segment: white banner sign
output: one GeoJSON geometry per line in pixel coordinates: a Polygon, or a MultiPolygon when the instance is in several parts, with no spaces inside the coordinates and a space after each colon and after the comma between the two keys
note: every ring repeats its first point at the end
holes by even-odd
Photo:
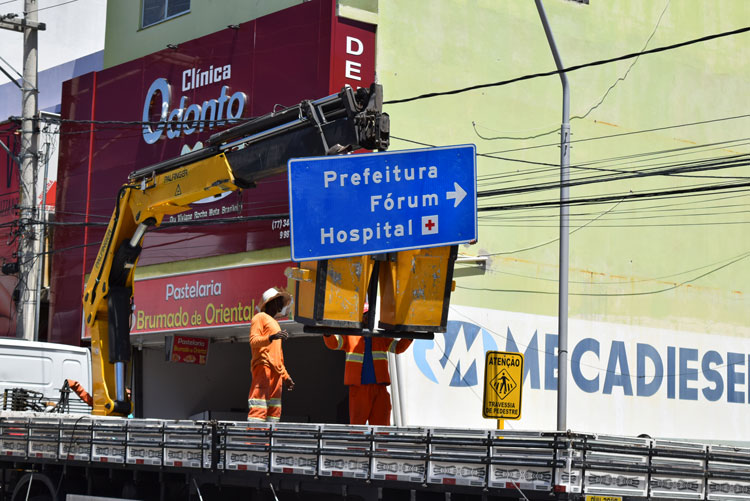
{"type": "MultiPolygon", "coordinates": [[[[653,437],[694,439],[747,440],[750,435],[750,392],[748,388],[750,360],[750,338],[698,333],[571,319],[569,323],[569,366],[567,427],[575,431],[630,435],[648,434],[653,437]]],[[[401,404],[407,425],[496,428],[494,420],[482,419],[482,390],[485,352],[492,350],[524,353],[523,413],[522,420],[504,423],[507,430],[552,430],[556,428],[557,398],[557,318],[462,306],[452,306],[446,333],[436,334],[433,341],[417,340],[399,361],[400,375],[404,380],[401,404]]]]}

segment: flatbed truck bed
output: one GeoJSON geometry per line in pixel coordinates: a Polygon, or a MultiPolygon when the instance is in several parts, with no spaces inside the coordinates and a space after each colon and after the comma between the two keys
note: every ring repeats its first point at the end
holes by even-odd
{"type": "Polygon", "coordinates": [[[58,415],[22,412],[4,412],[0,414],[0,500],[17,501],[34,492],[28,499],[87,499],[79,496],[102,496],[131,499],[363,499],[467,499],[557,499],[630,500],[645,499],[750,500],[750,449],[729,446],[582,433],[296,423],[264,423],[114,418],[72,414],[58,415]]]}

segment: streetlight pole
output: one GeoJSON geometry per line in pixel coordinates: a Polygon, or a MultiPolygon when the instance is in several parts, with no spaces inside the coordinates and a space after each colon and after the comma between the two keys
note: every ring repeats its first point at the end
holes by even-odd
{"type": "MultiPolygon", "coordinates": [[[[568,82],[565,72],[559,72],[563,93],[561,136],[560,180],[561,184],[560,195],[560,227],[559,250],[558,353],[557,427],[561,431],[567,430],[568,331],[568,284],[569,262],[569,186],[569,166],[570,158],[569,151],[570,135],[569,112],[569,89],[568,82]]],[[[562,71],[564,68],[541,0],[535,0],[536,5],[557,69],[562,71]]]]}

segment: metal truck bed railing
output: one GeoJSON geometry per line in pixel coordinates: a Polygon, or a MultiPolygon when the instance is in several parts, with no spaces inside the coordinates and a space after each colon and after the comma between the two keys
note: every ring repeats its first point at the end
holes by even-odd
{"type": "Polygon", "coordinates": [[[154,467],[220,472],[253,472],[310,477],[348,478],[357,481],[385,481],[419,485],[461,486],[465,489],[518,490],[528,492],[642,498],[729,500],[750,499],[750,449],[652,439],[576,433],[312,424],[230,422],[108,418],[85,415],[42,416],[9,413],[0,417],[0,461],[23,462],[68,461],[86,464],[102,463],[121,464],[123,468],[154,467]]]}

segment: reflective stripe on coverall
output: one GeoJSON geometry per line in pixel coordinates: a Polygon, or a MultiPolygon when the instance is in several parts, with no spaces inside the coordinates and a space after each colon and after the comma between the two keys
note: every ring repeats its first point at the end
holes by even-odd
{"type": "Polygon", "coordinates": [[[253,317],[250,332],[252,382],[248,400],[249,411],[248,416],[248,421],[279,421],[281,414],[281,393],[284,380],[289,379],[289,375],[285,368],[281,340],[270,341],[269,336],[281,330],[277,321],[263,311],[253,317]]]}
{"type": "Polygon", "coordinates": [[[388,367],[387,352],[396,354],[403,353],[412,343],[412,339],[396,339],[376,337],[372,338],[372,354],[376,380],[376,384],[361,384],[362,378],[362,367],[364,359],[365,339],[361,336],[346,336],[335,335],[323,337],[327,347],[334,350],[344,350],[346,360],[344,382],[349,388],[350,424],[365,424],[369,421],[370,425],[390,425],[391,406],[390,395],[385,387],[391,383],[388,367]]]}
{"type": "Polygon", "coordinates": [[[281,414],[281,397],[283,385],[283,380],[281,376],[273,371],[270,367],[263,365],[258,365],[252,371],[252,384],[248,400],[249,413],[248,414],[248,421],[279,421],[281,414]]]}

